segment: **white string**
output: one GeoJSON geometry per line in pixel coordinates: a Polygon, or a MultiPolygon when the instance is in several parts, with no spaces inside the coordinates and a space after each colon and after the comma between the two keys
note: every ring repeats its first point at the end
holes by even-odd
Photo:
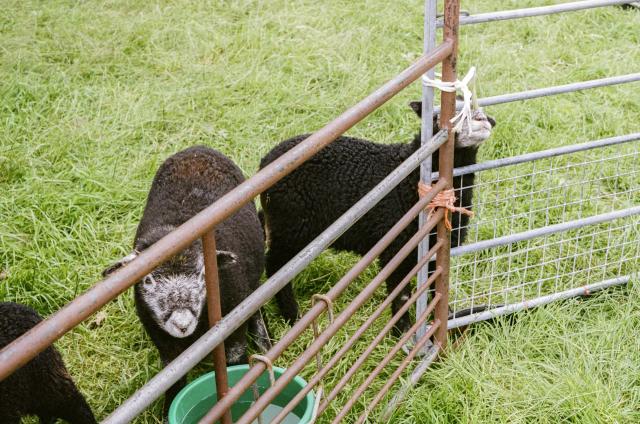
{"type": "Polygon", "coordinates": [[[475,80],[476,68],[472,66],[462,81],[458,80],[454,82],[445,82],[440,79],[430,79],[426,74],[422,76],[423,85],[426,86],[437,88],[442,91],[449,92],[457,92],[459,89],[463,95],[463,106],[460,112],[449,121],[454,124],[454,131],[459,132],[461,129],[466,119],[467,123],[468,132],[472,133],[471,119],[472,121],[472,113],[471,109],[473,93],[469,87],[469,83],[475,80]]]}

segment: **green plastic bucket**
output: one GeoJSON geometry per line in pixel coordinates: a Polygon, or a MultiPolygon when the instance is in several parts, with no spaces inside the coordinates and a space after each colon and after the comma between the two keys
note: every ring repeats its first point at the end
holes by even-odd
{"type": "MultiPolygon", "coordinates": [[[[216,404],[217,398],[214,371],[201,376],[182,389],[174,399],[169,410],[169,424],[195,424],[216,404]]],[[[274,416],[298,393],[306,386],[307,382],[297,375],[273,401],[271,405],[262,413],[263,423],[269,423],[274,416]]],[[[286,418],[283,422],[287,424],[311,422],[315,399],[311,390],[286,418]]],[[[249,388],[238,400],[231,409],[233,422],[235,421],[247,411],[254,401],[253,389],[249,388]]],[[[249,369],[249,365],[244,364],[227,367],[229,385],[233,387],[244,375],[249,369]]],[[[266,371],[257,379],[258,388],[260,395],[271,386],[268,373],[266,371]]],[[[273,369],[276,380],[286,371],[274,365],[273,369]]]]}

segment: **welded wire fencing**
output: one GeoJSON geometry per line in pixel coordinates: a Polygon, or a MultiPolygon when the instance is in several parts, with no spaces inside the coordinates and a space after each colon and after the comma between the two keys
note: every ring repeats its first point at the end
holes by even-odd
{"type": "Polygon", "coordinates": [[[474,184],[466,184],[472,173],[468,171],[460,176],[461,187],[456,189],[459,198],[464,190],[474,190],[473,202],[462,206],[472,208],[476,216],[466,228],[467,232],[466,244],[512,234],[627,208],[640,204],[640,133],[634,141],[577,152],[544,158],[509,166],[494,167],[474,173],[474,184]]]}
{"type": "MultiPolygon", "coordinates": [[[[455,170],[454,174],[460,179],[458,197],[465,191],[474,191],[473,201],[461,206],[472,208],[477,216],[464,228],[453,230],[467,233],[463,246],[454,246],[452,250],[451,318],[449,328],[487,319],[497,315],[531,307],[571,295],[586,294],[611,285],[624,284],[638,277],[640,250],[639,214],[640,198],[639,162],[640,134],[632,134],[491,161],[455,170]],[[455,312],[479,306],[493,308],[459,318],[455,312]]],[[[493,96],[479,99],[480,107],[640,81],[640,73],[630,74],[493,96]]],[[[465,25],[553,14],[621,4],[626,2],[592,0],[523,9],[485,13],[462,17],[459,25],[465,25]]]]}
{"type": "MultiPolygon", "coordinates": [[[[571,153],[558,154],[559,148],[539,153],[531,161],[531,154],[470,168],[485,168],[476,172],[474,185],[463,185],[459,191],[473,188],[475,195],[469,207],[477,214],[467,227],[468,235],[466,245],[452,250],[452,280],[450,306],[455,319],[455,311],[480,305],[499,306],[531,301],[544,296],[621,277],[629,277],[638,272],[640,262],[640,133],[581,145],[568,146],[560,150],[571,153]],[[597,223],[584,225],[595,218],[597,223]]],[[[471,174],[470,170],[459,169],[462,181],[471,174]]]]}

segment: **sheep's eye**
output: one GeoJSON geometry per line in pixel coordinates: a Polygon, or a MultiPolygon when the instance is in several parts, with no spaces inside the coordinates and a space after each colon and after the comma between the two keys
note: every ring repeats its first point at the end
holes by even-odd
{"type": "Polygon", "coordinates": [[[143,285],[148,288],[149,287],[153,286],[155,283],[155,281],[153,277],[149,274],[143,278],[143,285]]]}

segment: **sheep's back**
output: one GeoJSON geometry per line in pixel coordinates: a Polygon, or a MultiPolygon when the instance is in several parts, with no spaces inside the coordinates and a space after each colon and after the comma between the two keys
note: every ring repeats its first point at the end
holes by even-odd
{"type": "MultiPolygon", "coordinates": [[[[179,226],[210,205],[244,181],[243,173],[233,161],[220,152],[205,146],[195,146],[179,152],[168,158],[159,168],[152,183],[143,215],[136,233],[136,248],[147,247],[138,245],[138,241],[154,234],[147,242],[154,242],[161,235],[156,232],[158,228],[171,228],[179,226]]],[[[251,289],[256,289],[264,266],[264,236],[254,203],[250,202],[216,227],[216,240],[218,250],[232,251],[239,256],[238,280],[248,280],[251,289]]],[[[238,286],[242,287],[247,284],[243,283],[238,286]]]]}
{"type": "MultiPolygon", "coordinates": [[[[295,248],[301,248],[364,196],[412,153],[412,146],[408,144],[379,144],[351,137],[340,137],[261,195],[261,201],[264,209],[268,233],[280,239],[282,243],[296,244],[295,248]]],[[[410,177],[388,195],[335,243],[333,247],[364,253],[395,222],[418,197],[415,188],[417,174],[410,177]]],[[[262,159],[261,169],[309,136],[303,135],[282,142],[262,159]]]]}

